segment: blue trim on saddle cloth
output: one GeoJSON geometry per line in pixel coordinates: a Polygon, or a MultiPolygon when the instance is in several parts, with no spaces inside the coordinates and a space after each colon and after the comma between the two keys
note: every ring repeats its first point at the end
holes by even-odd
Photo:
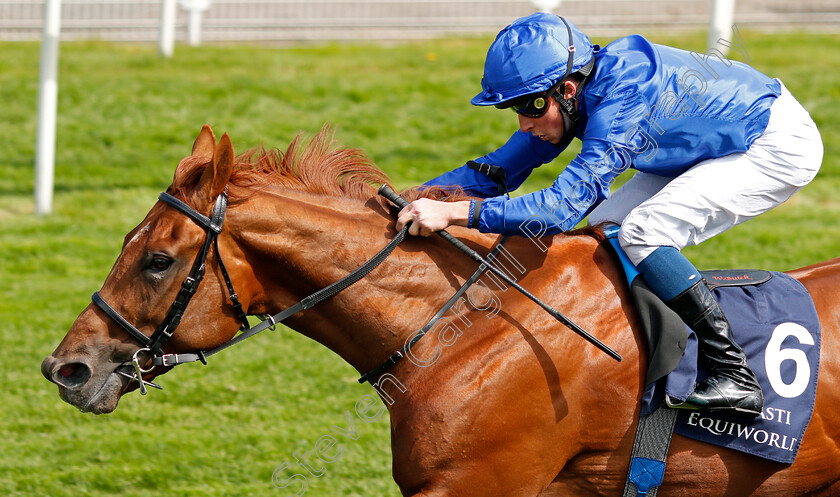
{"type": "Polygon", "coordinates": [[[637,497],[641,497],[646,495],[650,489],[660,486],[663,481],[665,469],[665,461],[661,461],[642,457],[634,457],[631,462],[628,479],[637,488],[637,497]]]}
{"type": "Polygon", "coordinates": [[[620,261],[629,285],[632,285],[633,281],[640,273],[621,247],[617,238],[620,227],[617,225],[612,224],[604,228],[603,231],[607,239],[613,247],[620,261]]]}

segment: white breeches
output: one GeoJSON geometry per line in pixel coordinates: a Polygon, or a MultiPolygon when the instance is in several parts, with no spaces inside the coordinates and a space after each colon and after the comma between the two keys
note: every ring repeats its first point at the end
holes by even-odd
{"type": "Polygon", "coordinates": [[[769,123],[763,134],[753,142],[746,152],[702,161],[675,178],[640,172],[592,211],[589,217],[589,225],[609,222],[620,225],[619,241],[633,263],[638,264],[659,246],[669,246],[678,249],[698,244],[781,204],[814,178],[822,163],[823,147],[819,132],[809,114],[782,85],[782,93],[772,105],[769,123]]]}

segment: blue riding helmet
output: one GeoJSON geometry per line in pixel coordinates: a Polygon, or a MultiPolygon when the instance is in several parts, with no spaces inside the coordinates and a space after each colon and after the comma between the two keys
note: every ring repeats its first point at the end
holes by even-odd
{"type": "Polygon", "coordinates": [[[588,36],[573,24],[556,15],[540,12],[516,20],[500,32],[488,51],[481,83],[483,90],[470,101],[477,106],[496,105],[526,95],[547,90],[562,78],[583,68],[593,59],[595,49],[588,36]],[[574,49],[569,50],[570,33],[574,49]]]}

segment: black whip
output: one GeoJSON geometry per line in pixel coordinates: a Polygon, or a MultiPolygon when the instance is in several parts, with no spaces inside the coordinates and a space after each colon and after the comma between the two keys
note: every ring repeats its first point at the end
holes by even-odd
{"type": "MultiPolygon", "coordinates": [[[[519,285],[506,274],[488,262],[478,253],[444,230],[435,232],[478,263],[483,264],[492,272],[511,286],[537,304],[548,313],[560,322],[614,359],[619,362],[623,359],[619,354],[558,311],[548,305],[519,285]]],[[[384,184],[379,188],[378,193],[396,206],[401,209],[410,204],[406,200],[399,196],[388,186],[384,184]]]]}

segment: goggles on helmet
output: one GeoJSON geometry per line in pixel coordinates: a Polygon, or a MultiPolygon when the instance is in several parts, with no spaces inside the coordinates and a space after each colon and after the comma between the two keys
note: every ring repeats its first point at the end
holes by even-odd
{"type": "MultiPolygon", "coordinates": [[[[546,91],[531,94],[515,99],[510,102],[505,102],[495,105],[499,109],[510,108],[518,114],[532,118],[538,118],[543,116],[547,111],[550,106],[549,100],[565,81],[571,73],[573,66],[575,47],[573,41],[573,37],[571,28],[566,20],[562,17],[558,16],[567,29],[569,39],[568,46],[569,55],[566,70],[564,76],[560,79],[546,91]]],[[[557,96],[558,100],[563,96],[557,96]]]]}
{"type": "Polygon", "coordinates": [[[562,79],[546,91],[523,96],[513,101],[495,105],[499,109],[509,108],[518,114],[532,118],[538,118],[543,116],[547,111],[550,106],[549,100],[563,83],[565,79],[562,79]]]}

